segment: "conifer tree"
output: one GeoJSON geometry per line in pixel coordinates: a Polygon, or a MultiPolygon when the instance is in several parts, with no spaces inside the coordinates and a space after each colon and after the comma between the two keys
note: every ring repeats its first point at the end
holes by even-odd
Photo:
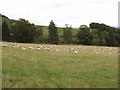
{"type": "Polygon", "coordinates": [[[10,31],[8,26],[6,22],[4,21],[2,25],[2,40],[5,41],[9,41],[10,39],[10,31]]]}
{"type": "Polygon", "coordinates": [[[48,28],[49,32],[49,37],[48,35],[49,43],[54,44],[58,44],[59,42],[59,38],[56,25],[55,24],[52,19],[51,21],[48,28]]]}

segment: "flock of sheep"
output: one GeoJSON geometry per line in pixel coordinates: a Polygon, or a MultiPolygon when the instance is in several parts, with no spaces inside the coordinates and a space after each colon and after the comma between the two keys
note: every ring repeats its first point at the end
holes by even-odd
{"type": "MultiPolygon", "coordinates": [[[[5,44],[0,44],[0,46],[5,47],[17,47],[22,49],[23,50],[34,50],[38,51],[42,50],[42,49],[47,51],[51,51],[53,47],[48,47],[47,45],[43,46],[33,47],[34,46],[25,47],[21,45],[9,43],[5,44]]],[[[57,52],[60,52],[58,51],[60,50],[56,49],[57,52]]]]}
{"type": "MultiPolygon", "coordinates": [[[[28,46],[26,47],[22,45],[20,45],[16,43],[17,44],[13,43],[1,43],[0,46],[5,47],[15,47],[19,48],[23,50],[28,50],[41,51],[41,50],[52,51],[60,52],[62,50],[60,47],[59,49],[55,47],[49,46],[51,45],[47,45],[35,46],[37,47],[33,46],[28,46]]],[[[117,48],[113,50],[114,49],[110,47],[108,48],[102,48],[104,49],[94,47],[93,49],[92,47],[91,53],[93,53],[97,54],[101,52],[111,54],[109,55],[114,54],[119,52],[119,49],[117,48]]],[[[76,54],[80,53],[82,51],[87,51],[87,48],[83,47],[76,48],[72,47],[68,47],[70,48],[67,48],[67,52],[74,52],[76,54]]]]}

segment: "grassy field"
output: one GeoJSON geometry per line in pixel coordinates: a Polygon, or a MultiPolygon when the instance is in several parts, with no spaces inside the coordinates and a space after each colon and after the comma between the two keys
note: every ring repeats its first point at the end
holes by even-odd
{"type": "Polygon", "coordinates": [[[3,88],[117,88],[118,86],[118,55],[116,51],[119,48],[115,47],[107,47],[91,46],[71,45],[55,45],[25,44],[21,44],[19,43],[20,46],[24,47],[28,50],[23,50],[19,47],[2,47],[2,51],[3,81],[3,88]],[[32,50],[27,49],[30,45],[31,46],[35,48],[39,46],[52,47],[52,50],[50,51],[45,50],[41,49],[40,51],[32,50]],[[71,47],[75,50],[79,50],[78,54],[73,51],[68,52],[68,51],[71,47]],[[93,52],[96,48],[97,52],[93,52]],[[60,51],[55,51],[58,50],[60,51]]]}
{"type": "MultiPolygon", "coordinates": [[[[48,26],[36,25],[38,27],[42,26],[43,28],[42,27],[43,31],[44,36],[46,36],[48,35],[48,26]]],[[[59,36],[63,36],[63,29],[64,31],[63,27],[59,27],[57,28],[59,36]]],[[[74,37],[77,33],[78,33],[79,29],[76,29],[72,28],[72,33],[74,37]]]]}
{"type": "MultiPolygon", "coordinates": [[[[36,27],[38,27],[42,26],[43,28],[42,27],[43,31],[43,34],[46,38],[48,35],[48,26],[42,25],[36,25],[36,27]]],[[[13,23],[18,20],[9,19],[4,17],[2,19],[3,23],[4,21],[8,24],[9,28],[12,22],[13,23]]],[[[63,29],[64,31],[63,27],[58,27],[57,30],[58,30],[58,34],[60,37],[63,36],[63,29]]],[[[73,37],[76,35],[79,30],[80,29],[76,29],[72,28],[72,31],[73,37]]]]}

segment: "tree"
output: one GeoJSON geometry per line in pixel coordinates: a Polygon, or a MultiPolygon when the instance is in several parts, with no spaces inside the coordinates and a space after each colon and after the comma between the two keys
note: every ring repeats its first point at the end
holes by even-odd
{"type": "Polygon", "coordinates": [[[64,43],[67,44],[71,44],[72,42],[72,27],[71,29],[72,24],[69,28],[67,23],[66,26],[65,24],[66,28],[64,28],[63,37],[64,43]]]}
{"type": "Polygon", "coordinates": [[[106,45],[106,38],[108,34],[106,31],[101,32],[99,29],[93,29],[92,32],[94,35],[93,44],[96,45],[103,45],[101,46],[106,45]]]}
{"type": "Polygon", "coordinates": [[[56,25],[54,23],[52,19],[51,21],[48,28],[49,29],[49,33],[48,40],[49,38],[49,43],[54,44],[58,44],[59,42],[59,38],[56,25]]]}
{"type": "Polygon", "coordinates": [[[94,23],[90,23],[90,28],[93,29],[99,29],[101,31],[108,31],[109,29],[107,28],[111,27],[107,25],[102,23],[103,24],[96,23],[92,22],[94,23]]]}
{"type": "Polygon", "coordinates": [[[120,29],[118,28],[116,28],[114,35],[115,37],[116,42],[117,41],[119,47],[120,45],[120,29]]]}
{"type": "Polygon", "coordinates": [[[101,45],[114,46],[118,46],[119,45],[117,41],[117,37],[116,32],[115,34],[116,29],[107,25],[103,24],[95,23],[91,23],[90,26],[91,29],[97,29],[98,31],[97,36],[99,37],[97,39],[99,40],[99,44],[96,45],[101,45]]]}
{"type": "Polygon", "coordinates": [[[109,27],[108,36],[106,39],[107,45],[110,46],[119,46],[119,45],[116,39],[115,38],[115,34],[114,29],[110,28],[109,27]]]}
{"type": "Polygon", "coordinates": [[[2,40],[5,41],[9,41],[10,39],[10,31],[8,26],[6,22],[4,21],[2,25],[2,40]]]}
{"type": "Polygon", "coordinates": [[[92,44],[93,39],[93,35],[90,31],[90,27],[89,29],[86,25],[82,25],[81,24],[80,29],[77,34],[77,39],[79,40],[79,44],[90,45],[92,44]]]}
{"type": "Polygon", "coordinates": [[[34,42],[35,29],[36,29],[34,24],[30,24],[27,20],[23,19],[18,20],[20,21],[16,21],[16,22],[12,24],[11,29],[13,35],[14,41],[24,43],[29,43],[34,42]]]}
{"type": "Polygon", "coordinates": [[[43,27],[41,25],[40,27],[36,27],[34,40],[35,43],[42,43],[43,41],[43,27]]]}

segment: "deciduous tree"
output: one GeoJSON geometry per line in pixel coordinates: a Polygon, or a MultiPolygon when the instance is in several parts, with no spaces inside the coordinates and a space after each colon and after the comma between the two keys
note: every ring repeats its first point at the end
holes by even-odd
{"type": "Polygon", "coordinates": [[[72,29],[71,31],[72,27],[71,28],[72,24],[69,28],[68,25],[69,24],[64,25],[67,27],[65,29],[64,27],[63,35],[63,39],[65,44],[71,44],[72,42],[72,29]]]}

